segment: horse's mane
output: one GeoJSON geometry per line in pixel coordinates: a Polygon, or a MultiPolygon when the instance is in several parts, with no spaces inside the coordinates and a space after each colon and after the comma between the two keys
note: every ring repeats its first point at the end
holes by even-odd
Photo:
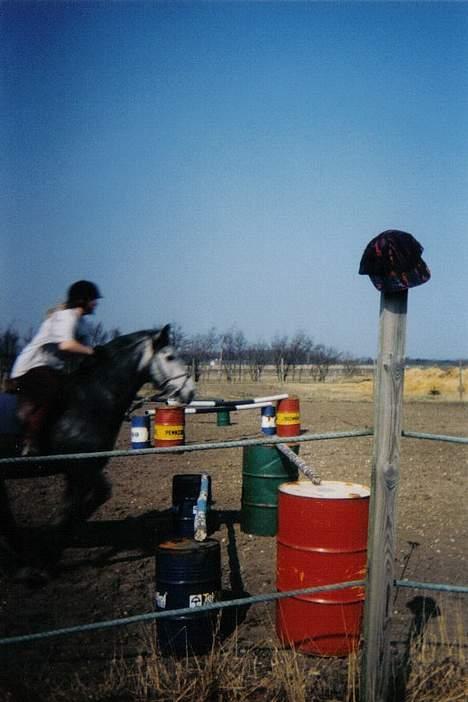
{"type": "Polygon", "coordinates": [[[95,347],[93,355],[81,357],[76,366],[70,371],[69,376],[70,382],[74,382],[87,377],[96,370],[120,357],[123,352],[139,345],[141,341],[147,338],[151,338],[156,332],[155,330],[144,330],[140,331],[118,336],[106,343],[95,347]]]}

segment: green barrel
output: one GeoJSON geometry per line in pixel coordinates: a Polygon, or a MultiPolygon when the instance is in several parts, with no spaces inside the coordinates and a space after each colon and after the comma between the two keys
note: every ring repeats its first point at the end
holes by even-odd
{"type": "MultiPolygon", "coordinates": [[[[243,455],[243,476],[241,522],[241,530],[246,533],[264,536],[274,536],[277,531],[277,516],[278,488],[280,484],[298,480],[298,468],[274,446],[244,446],[243,455]]],[[[297,454],[299,450],[299,444],[290,448],[297,454]]]]}
{"type": "Polygon", "coordinates": [[[230,418],[230,412],[227,410],[223,410],[221,411],[217,411],[217,426],[229,426],[231,425],[230,418]]]}

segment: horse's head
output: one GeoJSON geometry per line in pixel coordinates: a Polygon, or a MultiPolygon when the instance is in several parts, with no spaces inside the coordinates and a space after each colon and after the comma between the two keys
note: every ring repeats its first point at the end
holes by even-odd
{"type": "Polygon", "coordinates": [[[167,325],[161,329],[155,332],[152,337],[153,355],[149,367],[149,371],[151,379],[161,393],[160,399],[170,399],[181,404],[187,404],[192,400],[195,390],[195,385],[190,375],[187,371],[186,365],[178,355],[176,351],[170,344],[169,334],[171,326],[167,325]]]}

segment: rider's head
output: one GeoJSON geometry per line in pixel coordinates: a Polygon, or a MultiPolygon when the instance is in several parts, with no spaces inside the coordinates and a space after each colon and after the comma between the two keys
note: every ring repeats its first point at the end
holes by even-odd
{"type": "Polygon", "coordinates": [[[88,314],[92,313],[96,305],[96,301],[102,296],[97,286],[92,282],[84,280],[80,280],[72,284],[68,290],[66,304],[66,308],[75,308],[79,307],[83,309],[83,314],[88,314]]]}

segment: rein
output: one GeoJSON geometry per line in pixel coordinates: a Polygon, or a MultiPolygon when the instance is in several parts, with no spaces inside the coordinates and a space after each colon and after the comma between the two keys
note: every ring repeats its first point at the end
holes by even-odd
{"type": "Polygon", "coordinates": [[[186,383],[190,376],[187,372],[172,376],[172,377],[168,378],[164,381],[162,383],[158,383],[158,386],[161,391],[161,395],[164,394],[164,390],[167,385],[171,382],[175,380],[177,380],[181,378],[185,378],[185,380],[183,384],[180,389],[184,387],[186,383]]]}

